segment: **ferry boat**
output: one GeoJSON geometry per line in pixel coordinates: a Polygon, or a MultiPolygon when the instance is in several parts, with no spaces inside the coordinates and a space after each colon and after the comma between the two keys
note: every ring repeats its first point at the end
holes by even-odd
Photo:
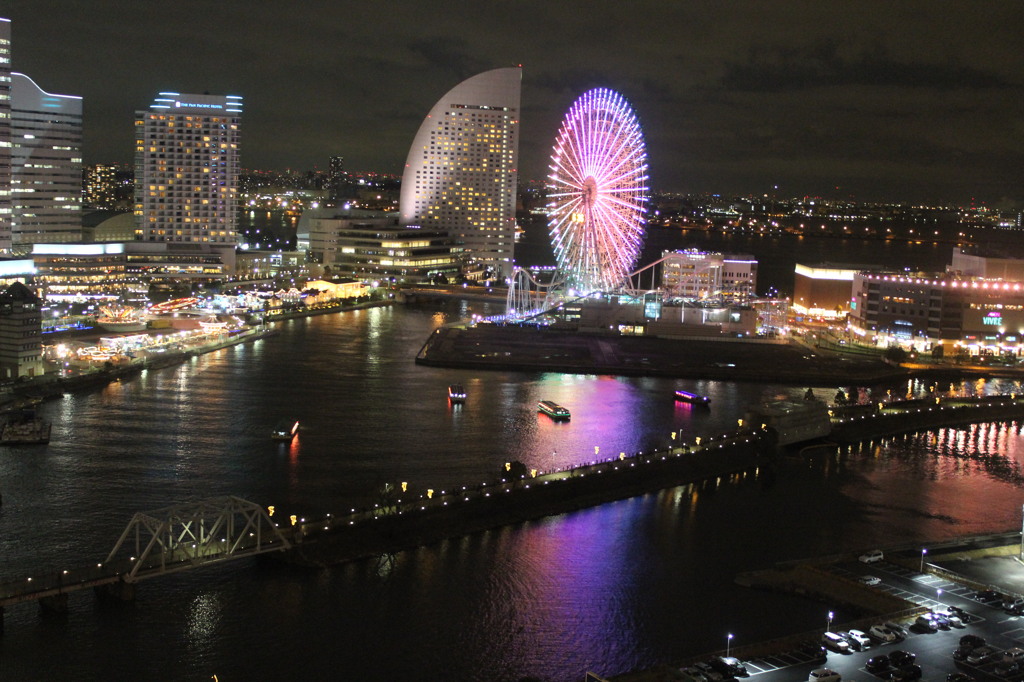
{"type": "Polygon", "coordinates": [[[298,432],[299,428],[299,421],[295,421],[284,419],[277,423],[271,434],[271,439],[275,441],[280,441],[287,442],[291,441],[298,432]]]}
{"type": "Polygon", "coordinates": [[[710,405],[710,398],[708,397],[682,390],[675,390],[675,400],[700,405],[710,405]]]}
{"type": "Polygon", "coordinates": [[[448,386],[448,398],[453,404],[460,403],[464,403],[467,396],[461,384],[453,384],[448,386]]]}
{"type": "Polygon", "coordinates": [[[33,410],[24,410],[19,414],[9,418],[0,431],[0,445],[19,445],[42,444],[48,443],[50,439],[51,424],[37,417],[33,410]]]}
{"type": "Polygon", "coordinates": [[[571,416],[568,409],[552,401],[544,400],[539,402],[537,407],[539,412],[546,414],[556,420],[569,420],[571,416]]]}

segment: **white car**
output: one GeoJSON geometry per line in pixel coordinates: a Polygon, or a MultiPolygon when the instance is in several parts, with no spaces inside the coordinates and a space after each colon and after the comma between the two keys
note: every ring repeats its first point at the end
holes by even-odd
{"type": "Polygon", "coordinates": [[[874,563],[883,560],[884,556],[883,551],[875,549],[864,554],[860,555],[859,560],[864,563],[874,563]]]}
{"type": "Polygon", "coordinates": [[[868,636],[881,643],[893,642],[897,641],[897,635],[891,630],[883,625],[875,624],[868,631],[868,636]]]}
{"type": "Polygon", "coordinates": [[[855,629],[853,629],[846,632],[848,639],[856,643],[851,645],[856,649],[862,651],[867,649],[871,646],[872,642],[865,632],[855,629]]]}
{"type": "Polygon", "coordinates": [[[859,583],[869,586],[874,586],[879,585],[881,581],[878,577],[870,575],[864,575],[859,578],[859,583]]]}

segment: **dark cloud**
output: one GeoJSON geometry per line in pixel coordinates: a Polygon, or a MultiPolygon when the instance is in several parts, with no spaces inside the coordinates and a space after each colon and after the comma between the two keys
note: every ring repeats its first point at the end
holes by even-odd
{"type": "Polygon", "coordinates": [[[245,98],[243,164],[260,168],[321,168],[332,154],[345,155],[348,168],[400,173],[411,141],[426,111],[459,81],[490,68],[523,64],[520,169],[523,179],[544,179],[552,144],[565,111],[586,89],[611,87],[630,101],[645,131],[653,187],[662,190],[744,193],[779,185],[794,194],[816,194],[837,186],[864,198],[958,201],[978,195],[1024,198],[1024,51],[1017,49],[1024,20],[1018,0],[949,0],[938,5],[927,0],[859,0],[841,3],[800,0],[587,1],[509,0],[505,2],[392,0],[381,4],[315,0],[289,4],[264,0],[176,0],[172,3],[129,2],[125,0],[5,0],[0,15],[13,19],[13,67],[32,76],[45,90],[84,95],[87,162],[132,160],[134,110],[146,108],[159,90],[242,94],[245,98]]]}
{"type": "Polygon", "coordinates": [[[720,86],[727,90],[771,92],[829,87],[864,86],[950,90],[959,88],[978,89],[1010,87],[998,74],[960,64],[898,61],[886,55],[884,47],[877,46],[852,58],[842,57],[837,41],[829,40],[813,45],[801,46],[752,46],[744,63],[728,63],[720,86]]]}

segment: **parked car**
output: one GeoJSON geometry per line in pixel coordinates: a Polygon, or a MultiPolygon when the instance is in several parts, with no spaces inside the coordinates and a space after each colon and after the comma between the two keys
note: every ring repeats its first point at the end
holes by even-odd
{"type": "Polygon", "coordinates": [[[939,612],[942,617],[946,620],[951,627],[956,628],[964,628],[965,626],[959,614],[947,610],[943,612],[939,612]]]}
{"type": "Polygon", "coordinates": [[[875,549],[859,556],[859,561],[866,563],[875,563],[883,560],[884,556],[882,550],[875,549]]]}
{"type": "Polygon", "coordinates": [[[947,630],[951,629],[951,623],[944,613],[940,612],[935,612],[928,614],[936,625],[938,629],[947,630]]]}
{"type": "Polygon", "coordinates": [[[1017,604],[1003,610],[1010,615],[1020,615],[1024,614],[1024,604],[1017,604]]]}
{"type": "Polygon", "coordinates": [[[808,677],[808,682],[841,682],[841,675],[832,669],[826,668],[822,668],[811,671],[808,677]]]}
{"type": "Polygon", "coordinates": [[[1004,661],[1024,661],[1024,649],[1019,647],[1015,647],[1008,650],[1004,651],[1002,657],[1004,661]]]}
{"type": "Polygon", "coordinates": [[[986,640],[981,636],[974,634],[966,634],[960,637],[959,644],[962,646],[968,645],[972,647],[981,647],[987,644],[986,640]]]}
{"type": "Polygon", "coordinates": [[[947,675],[946,682],[974,682],[974,678],[962,672],[955,672],[947,675]]]}
{"type": "Polygon", "coordinates": [[[896,641],[903,641],[907,636],[907,632],[904,626],[901,625],[892,621],[887,621],[882,624],[896,636],[896,641]]]}
{"type": "Polygon", "coordinates": [[[992,603],[1003,599],[1001,594],[993,590],[983,590],[972,595],[972,599],[984,603],[992,603]]]}
{"type": "Polygon", "coordinates": [[[1024,604],[1024,598],[1016,597],[1008,595],[1003,600],[1001,603],[1002,608],[1005,610],[1009,610],[1013,608],[1024,604]]]}
{"type": "Polygon", "coordinates": [[[823,662],[827,660],[827,649],[819,642],[810,641],[800,645],[797,650],[797,652],[808,657],[813,661],[823,662]]]}
{"type": "Polygon", "coordinates": [[[834,652],[846,654],[852,652],[850,645],[847,640],[836,633],[832,632],[825,632],[822,637],[822,643],[825,647],[834,652]]]}
{"type": "Polygon", "coordinates": [[[914,623],[913,628],[920,632],[936,632],[939,628],[938,623],[934,617],[934,614],[926,613],[917,617],[914,623]]]}
{"type": "Polygon", "coordinates": [[[855,651],[863,651],[871,647],[872,642],[865,632],[855,629],[853,629],[845,633],[842,633],[855,651]]]}
{"type": "Polygon", "coordinates": [[[909,682],[909,681],[921,679],[923,673],[921,667],[917,665],[908,665],[895,671],[890,678],[895,682],[909,682]]]}
{"type": "Polygon", "coordinates": [[[968,645],[961,645],[952,652],[953,660],[961,662],[966,661],[968,656],[976,647],[968,645]]]}
{"type": "Polygon", "coordinates": [[[966,661],[973,665],[978,665],[990,662],[996,659],[1001,654],[998,650],[991,646],[986,645],[976,648],[967,656],[966,661]]]}
{"type": "Polygon", "coordinates": [[[710,667],[710,665],[704,662],[698,662],[693,665],[693,668],[706,680],[710,682],[719,682],[725,679],[725,676],[710,667]]]}
{"type": "Polygon", "coordinates": [[[881,580],[877,576],[869,575],[864,575],[859,578],[859,582],[864,585],[871,586],[875,586],[880,584],[881,580]]]}
{"type": "Polygon", "coordinates": [[[734,657],[729,657],[715,656],[708,661],[708,664],[715,670],[721,673],[727,678],[748,676],[748,672],[744,664],[738,659],[734,657]]]}
{"type": "Polygon", "coordinates": [[[891,630],[883,625],[877,624],[870,627],[868,631],[868,636],[879,643],[885,643],[897,641],[897,635],[891,630]]]}
{"type": "Polygon", "coordinates": [[[916,658],[916,654],[901,650],[897,650],[889,653],[890,664],[895,668],[901,668],[913,664],[916,658]]]}
{"type": "Polygon", "coordinates": [[[1020,661],[1004,660],[996,664],[993,670],[994,674],[1001,677],[1007,677],[1019,674],[1022,670],[1020,661]]]}
{"type": "Polygon", "coordinates": [[[890,660],[888,656],[884,654],[870,658],[865,664],[865,668],[872,673],[876,673],[890,669],[890,660]]]}

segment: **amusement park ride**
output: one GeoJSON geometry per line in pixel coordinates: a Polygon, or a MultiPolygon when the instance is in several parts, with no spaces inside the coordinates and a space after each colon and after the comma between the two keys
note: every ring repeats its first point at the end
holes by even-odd
{"type": "MultiPolygon", "coordinates": [[[[646,152],[641,130],[634,112],[622,96],[608,89],[598,88],[584,93],[573,105],[565,116],[554,145],[548,181],[548,206],[549,230],[557,264],[554,276],[546,283],[525,269],[517,268],[510,277],[507,301],[508,318],[523,320],[539,315],[569,300],[589,297],[595,293],[639,289],[639,280],[633,287],[634,268],[642,246],[648,197],[646,152]]],[[[654,269],[650,265],[643,272],[649,269],[653,285],[654,269]]]]}

